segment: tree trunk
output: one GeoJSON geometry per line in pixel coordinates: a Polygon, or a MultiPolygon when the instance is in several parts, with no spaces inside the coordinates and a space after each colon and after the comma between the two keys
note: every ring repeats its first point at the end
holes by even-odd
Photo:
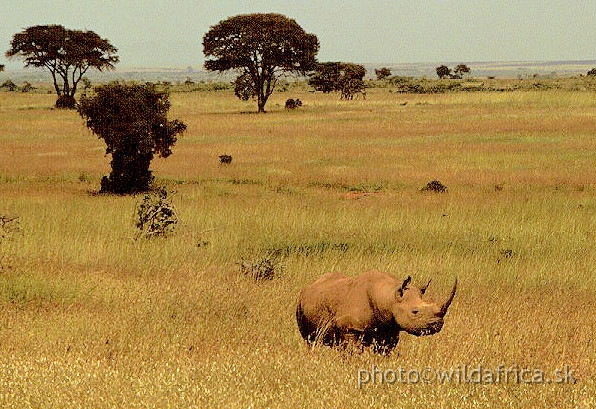
{"type": "Polygon", "coordinates": [[[266,91],[261,88],[258,92],[258,113],[266,113],[265,108],[265,106],[269,97],[271,93],[267,93],[266,91]]]}
{"type": "Polygon", "coordinates": [[[153,153],[147,154],[139,154],[136,149],[132,149],[126,152],[118,151],[113,152],[111,164],[112,169],[109,177],[104,177],[101,182],[101,193],[131,194],[132,193],[148,191],[153,180],[152,172],[149,169],[150,163],[153,157],[153,153]]]}
{"type": "Polygon", "coordinates": [[[263,91],[264,84],[259,84],[257,87],[257,95],[258,109],[258,113],[266,113],[265,108],[266,100],[267,100],[265,96],[264,89],[263,91]]]}
{"type": "Polygon", "coordinates": [[[69,85],[68,80],[68,75],[61,75],[63,82],[63,89],[61,90],[58,85],[55,73],[53,73],[54,83],[55,88],[58,95],[57,100],[55,104],[56,108],[65,109],[74,109],[76,106],[76,101],[73,94],[71,94],[69,85]]]}
{"type": "Polygon", "coordinates": [[[53,79],[53,84],[56,92],[58,96],[61,96],[61,91],[58,84],[56,76],[56,72],[52,70],[49,71],[51,72],[53,79]]]}
{"type": "Polygon", "coordinates": [[[258,113],[265,113],[265,105],[266,101],[263,100],[261,96],[259,96],[258,101],[258,113]]]}

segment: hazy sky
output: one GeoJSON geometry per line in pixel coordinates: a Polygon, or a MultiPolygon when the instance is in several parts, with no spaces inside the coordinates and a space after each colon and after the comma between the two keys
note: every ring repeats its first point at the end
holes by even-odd
{"type": "Polygon", "coordinates": [[[0,63],[6,63],[8,69],[22,66],[21,62],[8,62],[3,54],[8,48],[13,34],[31,25],[48,24],[61,24],[68,28],[93,30],[119,49],[120,67],[201,67],[203,63],[202,37],[209,27],[230,16],[255,12],[278,12],[295,19],[306,31],[318,35],[321,47],[318,57],[320,61],[346,61],[369,63],[456,62],[563,60],[596,60],[596,1],[592,0],[339,0],[313,1],[286,0],[3,0],[0,9],[0,63]]]}

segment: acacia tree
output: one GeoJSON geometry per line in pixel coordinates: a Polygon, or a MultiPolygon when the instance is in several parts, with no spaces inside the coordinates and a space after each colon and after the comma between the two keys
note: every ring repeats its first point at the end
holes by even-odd
{"type": "Polygon", "coordinates": [[[436,72],[439,78],[441,79],[448,78],[451,74],[451,69],[445,65],[442,65],[436,68],[436,72]]]}
{"type": "Polygon", "coordinates": [[[341,67],[342,73],[340,77],[338,87],[341,94],[341,99],[347,99],[352,100],[355,94],[360,93],[364,93],[365,88],[364,77],[366,74],[366,69],[362,65],[350,63],[343,63],[341,67]]]}
{"type": "Polygon", "coordinates": [[[470,74],[471,70],[467,65],[463,64],[459,64],[454,68],[452,77],[456,79],[461,79],[466,74],[470,74]]]}
{"type": "Polygon", "coordinates": [[[153,178],[149,166],[155,154],[165,158],[172,153],[171,148],[177,140],[176,135],[181,133],[186,129],[186,125],[178,120],[168,121],[167,115],[170,105],[168,92],[156,90],[154,84],[136,85],[128,85],[113,83],[94,88],[95,94],[91,97],[83,95],[78,107],[78,112],[86,121],[87,127],[106,143],[106,154],[112,154],[111,174],[101,180],[101,192],[125,194],[149,190],[153,178]]]}
{"type": "Polygon", "coordinates": [[[383,67],[379,69],[375,69],[375,74],[377,78],[377,80],[384,80],[391,76],[391,71],[390,69],[386,67],[383,67]]]}
{"type": "Polygon", "coordinates": [[[5,53],[8,58],[16,57],[23,58],[26,67],[32,66],[46,68],[52,75],[54,87],[58,96],[56,106],[60,108],[74,108],[76,104],[74,96],[79,82],[90,68],[101,70],[114,68],[114,64],[120,60],[116,54],[117,50],[108,40],[102,38],[92,31],[69,30],[60,25],[40,25],[30,27],[21,32],[14,35],[11,42],[11,48],[5,53]]]}
{"type": "Polygon", "coordinates": [[[341,75],[341,70],[342,62],[323,62],[317,64],[313,72],[309,74],[308,84],[316,90],[324,93],[328,93],[338,90],[338,86],[341,75]]]}
{"type": "Polygon", "coordinates": [[[329,93],[333,91],[339,91],[341,94],[341,99],[353,99],[354,94],[364,91],[365,85],[363,80],[366,73],[364,66],[358,64],[338,62],[326,62],[319,63],[314,71],[310,73],[309,84],[317,91],[321,91],[325,93],[329,93]]]}
{"type": "Polygon", "coordinates": [[[280,14],[270,13],[265,14],[257,13],[231,17],[216,24],[203,37],[203,51],[206,58],[205,66],[206,70],[223,72],[229,70],[237,70],[246,89],[246,81],[252,82],[252,92],[257,98],[258,112],[265,112],[266,102],[273,92],[279,78],[286,73],[295,73],[304,75],[315,66],[319,43],[316,36],[305,32],[294,20],[280,14]]]}

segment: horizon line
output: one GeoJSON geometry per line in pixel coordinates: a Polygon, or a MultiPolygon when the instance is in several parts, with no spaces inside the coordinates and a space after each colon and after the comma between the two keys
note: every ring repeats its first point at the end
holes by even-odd
{"type": "MultiPolygon", "coordinates": [[[[441,61],[395,62],[353,62],[360,65],[390,66],[405,66],[422,65],[429,66],[439,64],[451,64],[484,65],[488,64],[513,65],[518,64],[522,65],[537,64],[563,64],[565,63],[577,65],[585,65],[596,64],[596,59],[582,59],[578,60],[568,59],[560,60],[483,60],[467,62],[459,60],[455,61],[441,61]]],[[[204,69],[203,63],[199,66],[195,65],[155,65],[149,66],[128,64],[130,65],[117,65],[111,70],[102,71],[102,73],[107,73],[117,71],[135,70],[156,71],[162,70],[171,71],[185,71],[190,69],[205,72],[213,72],[204,69]]],[[[12,71],[46,71],[45,67],[29,67],[11,68],[4,64],[5,68],[4,73],[12,71]]]]}

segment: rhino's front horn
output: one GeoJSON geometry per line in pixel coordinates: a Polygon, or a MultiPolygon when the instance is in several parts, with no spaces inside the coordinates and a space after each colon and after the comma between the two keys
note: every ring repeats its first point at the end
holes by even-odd
{"type": "Polygon", "coordinates": [[[456,279],[452,289],[449,299],[445,302],[441,308],[441,310],[440,315],[443,316],[446,314],[449,307],[455,295],[457,287],[457,277],[456,279]]]}

